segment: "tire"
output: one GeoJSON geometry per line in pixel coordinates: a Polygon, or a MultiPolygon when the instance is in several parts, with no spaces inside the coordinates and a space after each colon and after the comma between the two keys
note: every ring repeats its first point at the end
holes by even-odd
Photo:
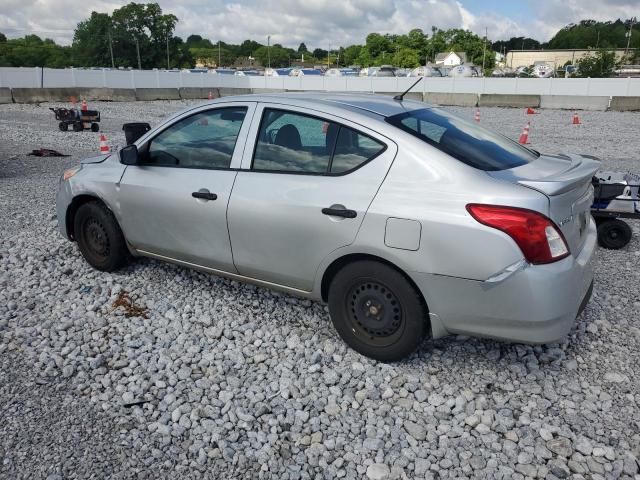
{"type": "Polygon", "coordinates": [[[603,248],[612,249],[619,249],[624,247],[630,242],[632,235],[632,231],[629,225],[623,221],[616,219],[612,219],[601,222],[597,227],[598,237],[598,242],[603,248]]]}
{"type": "Polygon", "coordinates": [[[91,126],[91,131],[94,132],[98,132],[100,128],[98,123],[92,123],[91,126]]]}
{"type": "Polygon", "coordinates": [[[103,204],[97,201],[93,201],[81,205],[76,212],[74,219],[74,234],[83,257],[90,265],[98,270],[109,272],[116,270],[126,264],[128,256],[128,251],[123,234],[112,212],[103,204]]]}
{"type": "Polygon", "coordinates": [[[64,132],[67,131],[68,131],[68,124],[65,122],[60,122],[59,125],[59,130],[64,132]]]}
{"type": "Polygon", "coordinates": [[[73,127],[73,131],[75,132],[79,132],[83,130],[84,128],[82,123],[80,122],[74,122],[73,127]]]}
{"type": "Polygon", "coordinates": [[[352,348],[363,355],[384,362],[391,362],[401,360],[415,351],[429,330],[427,307],[414,287],[400,272],[380,262],[365,260],[347,264],[334,277],[329,287],[328,302],[332,323],[344,341],[352,348]]]}

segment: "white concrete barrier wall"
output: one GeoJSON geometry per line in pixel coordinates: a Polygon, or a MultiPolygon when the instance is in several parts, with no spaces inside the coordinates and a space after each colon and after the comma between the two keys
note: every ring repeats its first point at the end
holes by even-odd
{"type": "MultiPolygon", "coordinates": [[[[276,77],[213,75],[205,73],[171,72],[148,70],[134,70],[128,71],[95,69],[91,70],[80,69],[18,68],[0,68],[0,87],[21,88],[101,87],[116,88],[179,88],[183,87],[226,88],[244,88],[286,90],[307,90],[373,92],[398,92],[407,88],[417,79],[413,78],[337,77],[309,76],[297,77],[276,77]]],[[[464,78],[447,77],[443,78],[426,78],[416,91],[444,93],[535,95],[621,96],[640,96],[640,78],[576,79],[551,78],[545,79],[519,78],[464,78]]]]}

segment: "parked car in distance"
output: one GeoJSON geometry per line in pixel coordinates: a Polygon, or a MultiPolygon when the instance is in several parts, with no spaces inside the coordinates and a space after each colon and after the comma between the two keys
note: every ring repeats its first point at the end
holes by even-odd
{"type": "Polygon", "coordinates": [[[596,230],[589,211],[593,198],[592,176],[600,164],[591,157],[575,155],[542,155],[496,133],[421,102],[372,95],[298,94],[287,93],[226,97],[187,108],[115,153],[87,159],[62,175],[57,196],[57,216],[62,236],[77,242],[81,254],[96,270],[113,271],[126,264],[130,254],[158,259],[328,303],[331,319],[340,336],[359,353],[384,361],[395,361],[413,353],[425,337],[438,338],[454,333],[533,343],[553,342],[564,336],[589,298],[592,285],[592,258],[596,243],[596,230]]]}

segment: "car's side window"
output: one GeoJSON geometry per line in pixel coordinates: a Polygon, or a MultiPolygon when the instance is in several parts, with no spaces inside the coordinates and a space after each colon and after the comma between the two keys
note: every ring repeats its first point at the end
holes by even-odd
{"type": "Polygon", "coordinates": [[[345,126],[320,118],[295,112],[272,109],[265,109],[260,126],[253,160],[252,169],[261,171],[307,173],[312,174],[338,174],[350,171],[367,162],[385,149],[385,145],[370,137],[345,126]]]}
{"type": "Polygon", "coordinates": [[[383,144],[366,135],[344,126],[340,126],[331,165],[330,172],[335,174],[350,171],[365,163],[382,152],[386,148],[383,144]]]}
{"type": "Polygon", "coordinates": [[[145,165],[164,166],[172,166],[186,168],[208,169],[229,168],[237,138],[247,111],[247,107],[226,107],[197,113],[181,120],[172,125],[152,139],[149,145],[145,160],[145,165]]]}
{"type": "Polygon", "coordinates": [[[288,172],[326,173],[331,156],[333,145],[327,142],[327,133],[328,123],[318,118],[302,114],[278,110],[266,109],[263,116],[258,135],[258,139],[254,155],[252,169],[257,170],[288,172]]]}

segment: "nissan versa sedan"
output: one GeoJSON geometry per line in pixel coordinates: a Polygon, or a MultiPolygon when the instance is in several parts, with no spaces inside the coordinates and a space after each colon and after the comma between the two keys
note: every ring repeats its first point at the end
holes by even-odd
{"type": "Polygon", "coordinates": [[[88,159],[63,174],[56,202],[61,235],[77,242],[82,256],[97,270],[112,271],[124,266],[130,255],[150,257],[327,302],[333,324],[346,343],[361,354],[383,361],[395,361],[412,353],[426,336],[436,339],[454,333],[530,343],[549,343],[564,337],[591,296],[596,229],[589,211],[593,195],[591,180],[600,163],[590,157],[567,154],[546,156],[440,109],[419,102],[372,95],[274,94],[220,98],[178,113],[117,153],[88,159]]]}

